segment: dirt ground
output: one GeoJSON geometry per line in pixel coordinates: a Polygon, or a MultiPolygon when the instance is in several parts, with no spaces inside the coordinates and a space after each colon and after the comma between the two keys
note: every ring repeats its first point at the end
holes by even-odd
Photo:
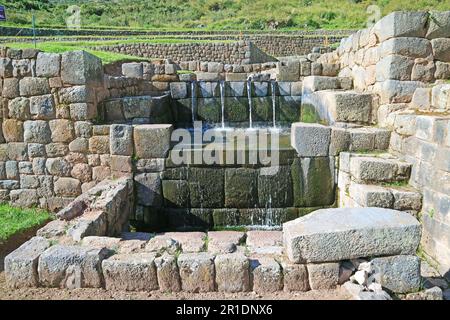
{"type": "Polygon", "coordinates": [[[261,295],[253,293],[240,293],[236,294],[214,293],[199,294],[183,293],[140,292],[112,292],[101,289],[74,289],[76,290],[39,288],[11,290],[6,285],[4,272],[0,272],[0,300],[347,300],[350,298],[344,289],[313,291],[302,293],[289,293],[281,292],[273,294],[267,294],[261,295]]]}

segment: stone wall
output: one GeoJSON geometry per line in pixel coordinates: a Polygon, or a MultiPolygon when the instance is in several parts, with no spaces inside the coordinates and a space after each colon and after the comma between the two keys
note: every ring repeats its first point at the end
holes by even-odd
{"type": "Polygon", "coordinates": [[[176,62],[197,60],[235,64],[246,64],[267,62],[276,60],[264,54],[253,48],[251,42],[247,41],[240,41],[231,43],[222,43],[218,42],[212,43],[185,43],[163,44],[140,43],[136,44],[126,44],[95,47],[96,50],[107,51],[148,58],[155,58],[170,59],[176,62]]]}
{"type": "Polygon", "coordinates": [[[18,50],[3,48],[0,51],[0,88],[2,92],[2,126],[0,152],[0,184],[2,202],[10,200],[12,204],[25,207],[38,206],[54,211],[63,207],[75,197],[110,175],[109,132],[108,128],[94,124],[97,117],[97,102],[103,99],[104,89],[102,64],[99,59],[82,51],[57,54],[42,53],[32,49],[18,50]]]}
{"type": "Polygon", "coordinates": [[[450,210],[450,166],[450,152],[448,140],[450,120],[449,113],[449,90],[445,80],[450,79],[450,12],[395,12],[380,20],[373,28],[362,30],[343,40],[335,52],[323,55],[317,60],[323,65],[336,64],[340,66],[339,76],[353,77],[355,90],[375,93],[379,101],[379,107],[374,114],[379,125],[393,130],[390,151],[412,164],[412,173],[409,184],[418,189],[423,195],[422,221],[424,234],[422,244],[427,253],[436,260],[442,274],[448,275],[450,264],[450,250],[448,239],[450,224],[448,217],[450,210]]]}

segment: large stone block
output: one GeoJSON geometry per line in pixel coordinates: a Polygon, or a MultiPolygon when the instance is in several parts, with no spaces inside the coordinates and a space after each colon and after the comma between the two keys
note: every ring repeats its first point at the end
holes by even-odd
{"type": "Polygon", "coordinates": [[[416,37],[423,38],[427,31],[427,22],[430,15],[426,12],[415,12],[397,11],[388,15],[376,23],[374,27],[374,32],[377,36],[380,43],[391,38],[404,37],[416,37]]]}
{"type": "Polygon", "coordinates": [[[160,177],[158,173],[143,173],[135,176],[134,181],[135,179],[136,188],[137,200],[139,204],[146,206],[161,207],[163,198],[162,195],[162,186],[160,177]]]}
{"type": "Polygon", "coordinates": [[[349,191],[350,197],[354,199],[360,206],[365,207],[391,208],[393,208],[394,202],[394,197],[392,193],[387,189],[383,187],[374,185],[368,185],[352,183],[350,186],[349,191]]]}
{"type": "Polygon", "coordinates": [[[414,254],[420,241],[421,230],[419,222],[413,217],[407,213],[392,210],[376,208],[349,208],[347,209],[328,209],[320,210],[291,222],[284,224],[284,243],[287,254],[290,260],[295,263],[310,262],[315,263],[337,261],[372,256],[381,256],[403,254],[414,254]]]}
{"type": "Polygon", "coordinates": [[[101,265],[103,260],[107,258],[110,253],[108,249],[93,249],[88,247],[74,246],[68,246],[56,245],[48,249],[40,256],[38,266],[39,280],[41,285],[45,287],[54,287],[74,289],[75,288],[101,288],[103,285],[103,276],[101,272],[101,265]]]}
{"type": "Polygon", "coordinates": [[[155,158],[163,158],[167,157],[168,152],[170,148],[171,136],[173,125],[139,125],[134,128],[134,143],[135,153],[137,157],[146,159],[155,158]]]}
{"type": "Polygon", "coordinates": [[[245,292],[250,290],[250,277],[249,268],[250,264],[248,258],[242,254],[238,253],[233,254],[218,255],[215,260],[216,280],[218,291],[223,292],[245,292]]]}
{"type": "Polygon", "coordinates": [[[189,169],[189,183],[191,207],[196,208],[221,208],[224,204],[224,170],[220,168],[213,168],[193,167],[189,169]]]}
{"type": "Polygon", "coordinates": [[[327,156],[329,152],[329,149],[331,137],[331,128],[319,124],[299,123],[293,123],[291,130],[291,142],[292,146],[297,152],[299,156],[304,157],[310,157],[327,156]]]}
{"type": "Polygon", "coordinates": [[[401,37],[397,38],[393,38],[383,42],[380,47],[379,55],[381,59],[387,56],[392,55],[397,55],[404,56],[412,58],[427,58],[432,52],[431,42],[427,39],[411,37],[401,37]]]}
{"type": "Polygon", "coordinates": [[[414,93],[416,89],[421,87],[425,87],[424,82],[414,81],[385,80],[387,81],[379,82],[374,87],[375,92],[379,93],[380,97],[380,104],[401,103],[407,103],[411,102],[414,93]]]}
{"type": "Polygon", "coordinates": [[[398,55],[389,55],[378,62],[376,66],[376,80],[380,82],[388,80],[394,80],[407,81],[411,80],[411,76],[414,64],[414,59],[398,55]]]}
{"type": "Polygon", "coordinates": [[[225,169],[225,206],[231,208],[244,208],[253,207],[257,204],[258,196],[258,170],[247,168],[240,168],[234,169],[225,169]]]}
{"type": "Polygon", "coordinates": [[[340,263],[322,263],[320,264],[308,264],[307,267],[309,278],[309,283],[312,290],[316,290],[333,289],[338,285],[339,279],[340,263]]]}
{"type": "Polygon", "coordinates": [[[44,77],[49,78],[54,77],[58,77],[60,73],[61,64],[61,55],[59,54],[39,52],[37,56],[36,63],[36,75],[39,77],[44,77]]]}
{"type": "Polygon", "coordinates": [[[73,197],[77,196],[81,194],[81,184],[80,180],[72,178],[60,178],[55,181],[54,186],[54,190],[56,195],[58,196],[73,197]]]}
{"type": "Polygon", "coordinates": [[[164,254],[164,255],[155,259],[155,263],[157,270],[158,283],[160,288],[160,291],[165,292],[177,292],[181,291],[181,281],[176,257],[170,255],[164,254]]]}
{"type": "Polygon", "coordinates": [[[41,254],[50,247],[50,243],[47,239],[40,237],[35,237],[22,245],[6,257],[4,262],[5,266],[5,270],[6,282],[10,288],[37,287],[39,285],[38,270],[38,259],[41,254]]]}
{"type": "Polygon", "coordinates": [[[450,11],[441,12],[431,11],[431,17],[429,20],[429,24],[428,31],[426,35],[427,38],[430,39],[447,37],[450,33],[450,11]]]}
{"type": "Polygon", "coordinates": [[[274,258],[268,257],[262,257],[260,258],[250,258],[250,267],[252,271],[251,275],[253,283],[253,291],[257,293],[271,293],[283,290],[283,277],[282,270],[280,265],[274,258]]]}
{"type": "Polygon", "coordinates": [[[130,63],[126,63],[122,64],[122,73],[125,77],[132,78],[142,79],[143,77],[143,64],[141,63],[134,62],[130,63]]]}
{"type": "Polygon", "coordinates": [[[47,120],[54,119],[56,116],[55,105],[53,95],[48,94],[50,95],[36,96],[30,98],[30,112],[34,119],[47,120]]]}
{"type": "Polygon", "coordinates": [[[49,121],[49,123],[51,131],[51,137],[53,142],[70,143],[74,138],[74,131],[73,122],[69,120],[63,119],[56,119],[58,120],[53,120],[49,121]]]}
{"type": "Polygon", "coordinates": [[[431,42],[433,50],[434,58],[434,59],[438,60],[442,62],[450,62],[450,39],[448,38],[436,38],[438,39],[433,39],[431,42]]]}
{"type": "Polygon", "coordinates": [[[34,121],[24,121],[24,141],[28,143],[33,143],[46,144],[51,142],[51,133],[49,125],[46,121],[38,120],[34,121]]]}
{"type": "Polygon", "coordinates": [[[420,260],[417,256],[411,255],[400,255],[398,256],[378,258],[372,260],[371,264],[376,282],[382,285],[382,287],[386,288],[396,293],[407,293],[417,291],[420,287],[421,283],[420,266],[420,260]]]}
{"type": "Polygon", "coordinates": [[[8,142],[22,142],[24,138],[23,135],[23,122],[15,119],[5,119],[3,122],[2,126],[3,136],[7,143],[8,142]]]}
{"type": "Polygon", "coordinates": [[[283,271],[284,291],[289,292],[302,292],[309,291],[310,289],[307,266],[303,264],[293,264],[283,260],[282,265],[283,271]]]}
{"type": "Polygon", "coordinates": [[[132,126],[116,124],[110,127],[110,150],[112,155],[133,156],[133,130],[132,126]]]}
{"type": "Polygon", "coordinates": [[[105,288],[108,290],[135,291],[153,291],[159,289],[156,269],[154,261],[156,257],[156,254],[148,253],[137,253],[133,254],[127,254],[115,255],[110,258],[103,260],[102,265],[103,273],[105,281],[105,288]]]}
{"type": "Polygon", "coordinates": [[[183,291],[197,293],[211,292],[215,291],[215,275],[214,256],[207,253],[191,253],[187,254],[181,254],[178,258],[178,266],[180,274],[183,291]]]}
{"type": "Polygon", "coordinates": [[[187,181],[183,180],[163,180],[162,183],[162,187],[164,199],[164,202],[167,207],[178,207],[185,208],[189,206],[189,186],[187,181]]]}
{"type": "Polygon", "coordinates": [[[30,116],[30,100],[27,98],[20,97],[10,101],[8,105],[9,115],[10,118],[12,118],[20,120],[28,120],[30,116]]]}
{"type": "Polygon", "coordinates": [[[37,78],[28,77],[24,78],[19,81],[19,85],[20,95],[29,97],[34,96],[45,95],[50,93],[50,88],[49,84],[48,79],[44,78],[37,78]]]}
{"type": "Polygon", "coordinates": [[[258,194],[259,206],[265,208],[280,208],[291,207],[293,203],[293,194],[291,172],[291,168],[288,166],[279,166],[273,167],[261,168],[258,178],[258,194]]]}
{"type": "Polygon", "coordinates": [[[299,207],[304,207],[327,206],[332,205],[335,201],[335,186],[336,184],[334,164],[334,158],[326,157],[315,157],[313,158],[309,158],[295,159],[291,167],[291,172],[293,184],[294,206],[299,207]]]}
{"type": "Polygon", "coordinates": [[[101,60],[97,57],[84,51],[70,51],[62,54],[61,67],[61,76],[62,80],[65,84],[76,85],[89,85],[98,86],[102,84],[103,80],[103,68],[101,60]]]}

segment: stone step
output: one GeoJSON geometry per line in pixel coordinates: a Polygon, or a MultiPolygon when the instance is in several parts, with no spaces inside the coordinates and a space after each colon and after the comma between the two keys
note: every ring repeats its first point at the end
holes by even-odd
{"type": "Polygon", "coordinates": [[[348,90],[352,89],[353,85],[351,78],[340,77],[318,76],[309,76],[304,78],[303,83],[303,94],[309,94],[313,92],[321,91],[326,90],[340,90],[338,89],[348,90]]]}
{"type": "Polygon", "coordinates": [[[410,187],[403,187],[359,184],[357,183],[351,183],[348,189],[348,196],[351,198],[357,203],[359,207],[373,207],[393,209],[408,212],[416,215],[420,210],[422,206],[422,198],[421,193],[410,187]]]}
{"type": "Polygon", "coordinates": [[[388,149],[391,135],[389,130],[372,127],[365,127],[358,125],[343,123],[337,123],[333,126],[325,126],[320,124],[316,124],[299,122],[300,123],[293,123],[291,129],[291,145],[297,152],[300,157],[311,157],[332,155],[334,156],[338,155],[342,152],[350,151],[354,152],[359,151],[383,151],[388,149]]]}
{"type": "Polygon", "coordinates": [[[344,152],[340,154],[340,170],[350,175],[352,180],[358,183],[365,183],[374,184],[381,183],[402,182],[406,181],[410,178],[411,170],[411,164],[404,162],[389,154],[372,154],[350,153],[344,152]]]}
{"type": "Polygon", "coordinates": [[[310,93],[309,94],[304,92],[302,104],[303,106],[303,117],[313,118],[329,124],[333,124],[337,122],[344,122],[364,124],[370,124],[372,121],[372,112],[374,97],[372,94],[366,93],[361,93],[353,91],[331,90],[324,90],[310,93]]]}
{"type": "Polygon", "coordinates": [[[319,263],[339,261],[367,257],[373,257],[395,255],[414,255],[420,242],[421,230],[420,223],[412,216],[403,212],[379,208],[345,208],[341,209],[323,209],[293,221],[284,224],[283,229],[284,246],[289,259],[295,263],[319,263]]]}

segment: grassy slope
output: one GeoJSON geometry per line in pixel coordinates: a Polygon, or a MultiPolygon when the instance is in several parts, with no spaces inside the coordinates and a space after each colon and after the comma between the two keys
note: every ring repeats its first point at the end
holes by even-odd
{"type": "Polygon", "coordinates": [[[24,231],[35,226],[37,226],[51,219],[52,217],[50,214],[44,211],[36,209],[26,209],[14,208],[7,205],[2,204],[0,207],[0,244],[16,233],[24,231]]]}
{"type": "Polygon", "coordinates": [[[11,24],[30,25],[31,17],[31,10],[35,10],[38,26],[65,26],[65,18],[70,15],[66,12],[69,5],[74,4],[80,5],[82,22],[84,27],[98,28],[104,26],[111,28],[167,28],[171,29],[196,28],[201,24],[207,29],[266,29],[271,21],[277,21],[280,27],[288,29],[297,28],[315,28],[334,29],[359,28],[364,27],[369,15],[366,11],[369,5],[374,4],[379,6],[383,15],[398,10],[450,10],[450,0],[299,0],[164,0],[118,0],[114,1],[98,0],[4,0],[3,2],[7,7],[7,13],[11,24]]]}

